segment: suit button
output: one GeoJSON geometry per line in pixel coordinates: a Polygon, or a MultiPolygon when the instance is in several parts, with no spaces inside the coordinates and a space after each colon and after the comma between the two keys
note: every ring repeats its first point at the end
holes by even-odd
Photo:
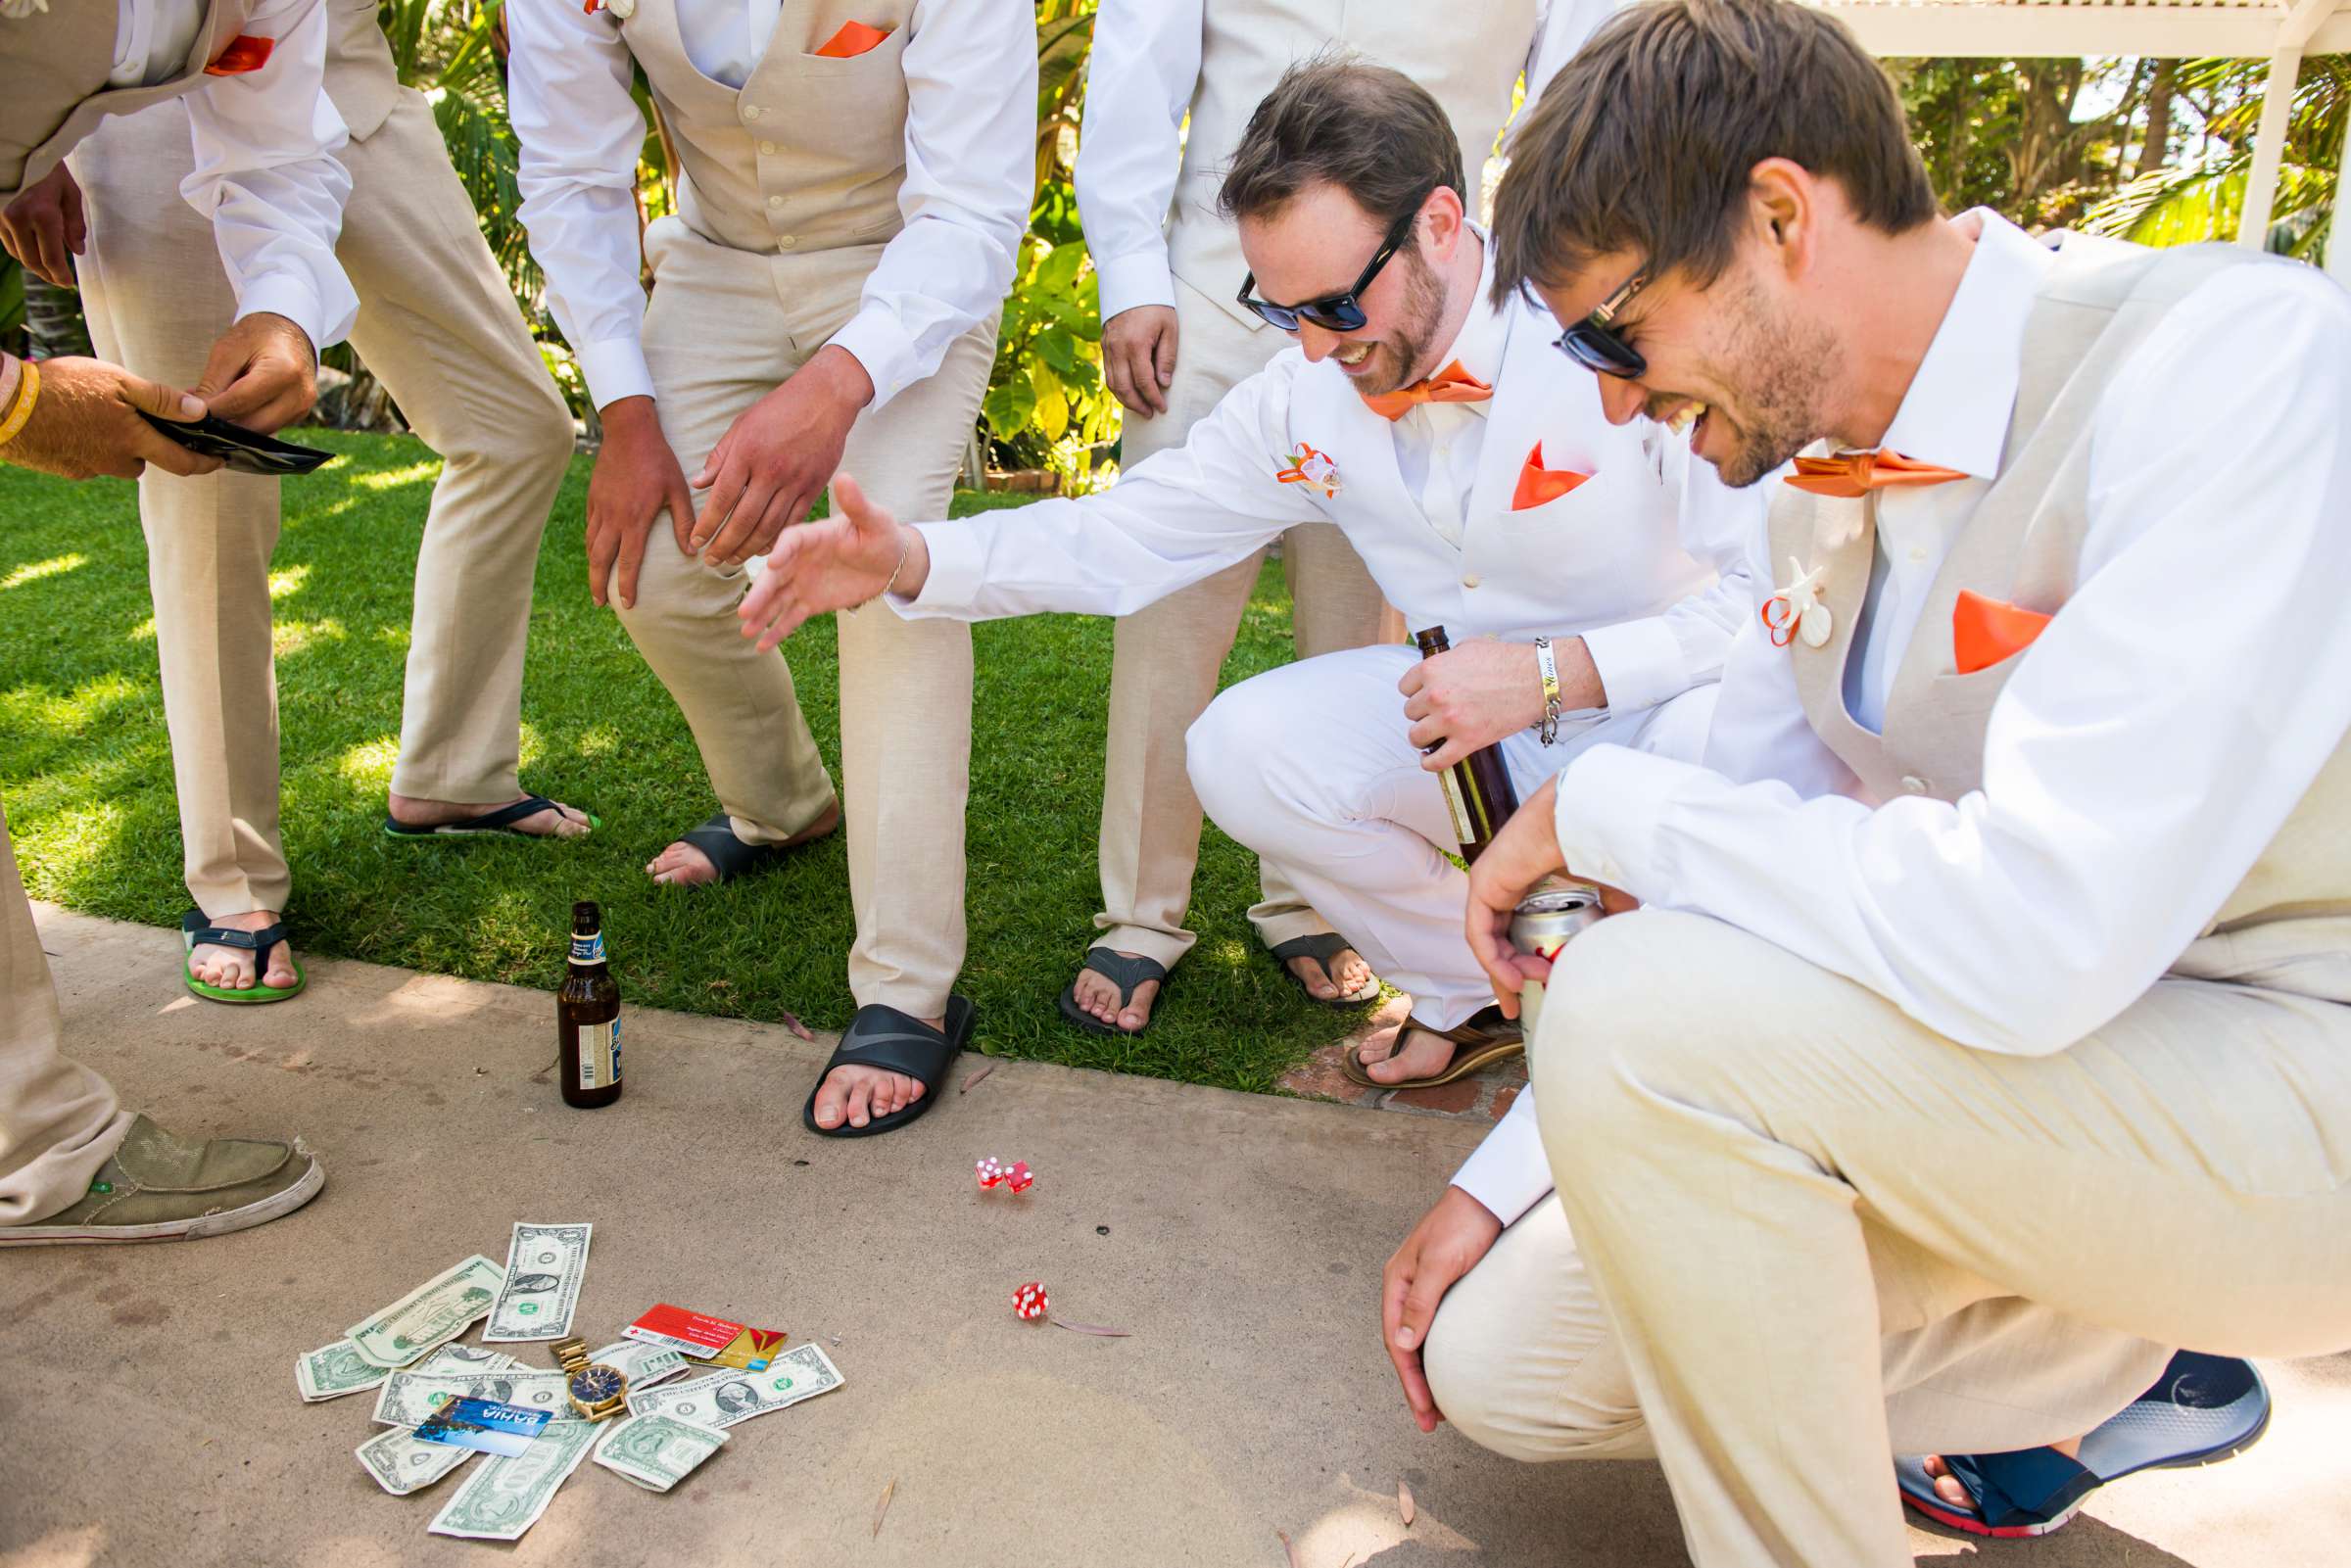
{"type": "Polygon", "coordinates": [[[760,106],[753,104],[745,104],[741,109],[742,117],[746,120],[755,120],[760,118],[762,111],[760,106]]]}
{"type": "Polygon", "coordinates": [[[780,209],[784,206],[785,198],[780,195],[772,195],[767,198],[767,206],[772,210],[780,209]]]}
{"type": "Polygon", "coordinates": [[[1466,590],[1475,590],[1481,586],[1481,578],[1475,574],[1467,574],[1462,580],[1462,586],[1466,590]]]}
{"type": "Polygon", "coordinates": [[[1915,794],[1926,794],[1930,788],[1928,781],[1916,776],[1904,776],[1900,784],[1906,791],[1915,794]]]}
{"type": "Polygon", "coordinates": [[[786,234],[779,239],[779,249],[785,251],[791,251],[796,248],[796,235],[786,234]]]}
{"type": "Polygon", "coordinates": [[[773,156],[777,151],[777,143],[767,140],[762,140],[758,145],[758,152],[764,156],[773,156]]]}

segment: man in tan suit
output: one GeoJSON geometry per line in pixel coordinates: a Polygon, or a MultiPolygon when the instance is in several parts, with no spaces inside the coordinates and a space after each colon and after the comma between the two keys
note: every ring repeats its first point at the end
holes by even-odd
{"type": "MultiPolygon", "coordinates": [[[[400,754],[392,776],[387,832],[412,838],[457,833],[573,836],[589,831],[585,814],[524,791],[517,778],[521,681],[537,546],[572,449],[572,425],[492,257],[423,95],[401,86],[372,7],[328,7],[325,91],[351,133],[342,155],[354,182],[337,252],[361,300],[350,339],[414,429],[445,459],[419,548],[400,754]]],[[[205,925],[234,931],[275,930],[292,885],[278,824],[278,747],[266,568],[280,527],[277,479],[224,473],[190,479],[153,474],[140,486],[158,610],[158,641],[179,789],[187,882],[205,925]]],[[[65,257],[77,251],[86,317],[99,352],[163,379],[193,380],[210,329],[230,312],[229,282],[219,268],[188,263],[204,224],[173,193],[190,168],[187,110],[171,101],[103,123],[22,206],[17,219],[45,236],[28,262],[58,282],[72,282],[65,257]]],[[[257,1001],[290,996],[300,977],[290,947],[278,932],[257,968],[253,951],[197,941],[188,964],[201,992],[257,1001]]]]}
{"type": "MultiPolygon", "coordinates": [[[[1442,103],[1468,156],[1473,217],[1478,173],[1511,109],[1513,86],[1524,72],[1531,98],[1615,0],[1509,0],[1454,10],[1437,28],[1415,0],[1107,0],[1096,18],[1075,184],[1086,239],[1100,279],[1104,378],[1127,410],[1121,452],[1126,468],[1183,443],[1193,425],[1289,342],[1237,301],[1246,266],[1233,223],[1217,213],[1217,188],[1254,111],[1290,65],[1334,47],[1402,69],[1442,103]]],[[[1184,732],[1207,706],[1262,564],[1262,553],[1117,622],[1099,851],[1104,907],[1094,918],[1095,937],[1065,1005],[1077,1022],[1131,1033],[1146,1025],[1165,977],[1197,939],[1185,926],[1203,813],[1186,774],[1184,732]]],[[[1354,549],[1331,524],[1306,524],[1282,535],[1283,565],[1292,590],[1295,653],[1305,659],[1376,641],[1382,601],[1354,549]]],[[[1377,989],[1370,969],[1275,866],[1262,866],[1263,899],[1248,912],[1259,937],[1312,997],[1328,1002],[1362,1001],[1377,989]]]]}
{"type": "MultiPolygon", "coordinates": [[[[729,0],[638,0],[584,12],[576,3],[510,8],[513,120],[522,144],[523,213],[559,322],[578,355],[606,430],[588,500],[591,589],[620,619],[692,726],[718,807],[647,867],[663,883],[716,882],[764,869],[844,819],[782,657],[755,651],[737,631],[746,564],[804,514],[843,464],[901,505],[942,513],[987,382],[998,319],[1032,197],[1034,141],[1035,13],[1021,0],[790,0],[761,14],[729,0]],[[647,127],[629,88],[641,69],[677,160],[678,211],[644,230],[641,256],[655,280],[649,306],[643,287],[635,169],[647,127]]],[[[868,614],[840,620],[841,739],[850,887],[858,927],[848,974],[859,1011],[805,1114],[817,1131],[861,1135],[908,1120],[972,1027],[969,1003],[950,994],[965,949],[964,883],[972,659],[969,630],[868,614]]]]}
{"type": "Polygon", "coordinates": [[[1596,746],[1531,799],[1471,870],[1467,931],[1503,997],[1543,972],[1505,935],[1522,891],[1561,868],[1642,901],[1566,944],[1527,1051],[1551,1197],[1514,1215],[1450,1189],[1388,1264],[1383,1336],[1416,1418],[1525,1459],[1657,1457],[1698,1564],[1907,1565],[1897,1496],[1977,1534],[2054,1529],[2093,1487],[2135,1466],[2216,1458],[2259,1434],[2259,1382],[2234,1356],[2331,1354],[2351,1342],[2351,296],[2311,268],[2225,246],[2159,252],[2068,234],[2042,245],[1986,210],[1942,218],[1890,81],[1838,21],[1788,0],[1654,0],[1608,24],[1559,76],[1523,130],[1497,205],[1498,293],[1529,283],[1567,329],[1560,346],[1598,374],[1610,418],[1689,419],[1693,451],[1769,506],[1754,564],[1762,601],[1727,663],[1704,766],[1596,746]],[[2229,1370],[2235,1396],[2218,1402],[2167,1371],[2181,1346],[2229,1370]]]}

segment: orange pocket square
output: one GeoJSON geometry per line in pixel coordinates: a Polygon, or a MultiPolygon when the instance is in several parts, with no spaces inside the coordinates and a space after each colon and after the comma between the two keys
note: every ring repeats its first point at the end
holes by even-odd
{"type": "Polygon", "coordinates": [[[1954,605],[1952,622],[1955,673],[1965,675],[1989,668],[2030,646],[2050,620],[2052,616],[1986,597],[1962,589],[1954,605]]]}
{"type": "Polygon", "coordinates": [[[226,76],[247,73],[261,70],[269,59],[274,47],[274,39],[241,34],[232,39],[205,69],[206,75],[226,76]]]}
{"type": "Polygon", "coordinates": [[[1570,470],[1551,470],[1543,466],[1541,446],[1539,441],[1528,455],[1516,483],[1511,505],[1511,510],[1523,510],[1540,505],[1570,493],[1591,476],[1570,470]]]}
{"type": "Polygon", "coordinates": [[[847,23],[824,45],[815,52],[819,58],[851,58],[869,52],[888,37],[891,29],[880,28],[852,21],[847,23]]]}

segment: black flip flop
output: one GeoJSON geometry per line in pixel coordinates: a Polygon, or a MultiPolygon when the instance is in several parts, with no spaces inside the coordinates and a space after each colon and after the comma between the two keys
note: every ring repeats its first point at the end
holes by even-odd
{"type": "Polygon", "coordinates": [[[681,835],[680,840],[700,849],[709,860],[717,874],[714,883],[723,883],[775,869],[789,854],[804,845],[780,842],[756,845],[743,840],[733,832],[731,816],[723,809],[702,824],[681,835]]]}
{"type": "MultiPolygon", "coordinates": [[[[1353,950],[1353,944],[1336,931],[1297,937],[1274,945],[1269,951],[1294,980],[1298,977],[1286,968],[1290,960],[1300,957],[1311,957],[1322,968],[1325,977],[1335,986],[1337,981],[1330,972],[1330,963],[1339,953],[1353,950]]],[[[1309,992],[1309,998],[1332,1006],[1356,1005],[1377,998],[1382,982],[1374,975],[1355,991],[1327,999],[1315,997],[1309,992]]]]}
{"type": "MultiPolygon", "coordinates": [[[[1146,956],[1127,957],[1105,946],[1089,947],[1080,973],[1090,971],[1104,975],[1119,988],[1121,1009],[1128,1007],[1140,983],[1161,981],[1163,997],[1169,969],[1146,956]]],[[[1076,1000],[1074,981],[1061,995],[1060,1008],[1066,1018],[1087,1031],[1108,1035],[1137,1036],[1149,1026],[1148,1019],[1142,1028],[1128,1030],[1105,1022],[1086,1012],[1076,1000]]]]}
{"type": "MultiPolygon", "coordinates": [[[[388,837],[409,840],[464,836],[494,836],[554,840],[560,835],[526,832],[512,825],[542,811],[559,809],[556,802],[536,793],[509,805],[454,822],[430,826],[404,825],[387,815],[383,831],[388,837]]],[[[600,819],[584,812],[592,831],[601,827],[600,819]]]]}
{"type": "Polygon", "coordinates": [[[879,1004],[861,1007],[812,1087],[803,1109],[803,1125],[820,1136],[840,1138],[872,1136],[896,1129],[926,1113],[937,1100],[952,1061],[969,1041],[974,1022],[974,1004],[958,993],[947,999],[943,1032],[899,1010],[879,1004]],[[870,1120],[863,1128],[845,1122],[832,1130],[819,1126],[812,1113],[817,1094],[835,1067],[856,1065],[904,1074],[923,1083],[926,1093],[901,1110],[870,1120]]]}

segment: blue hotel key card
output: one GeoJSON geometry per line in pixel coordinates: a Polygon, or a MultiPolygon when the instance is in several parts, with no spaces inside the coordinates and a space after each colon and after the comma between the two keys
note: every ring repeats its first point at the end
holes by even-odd
{"type": "Polygon", "coordinates": [[[459,1399],[449,1402],[416,1429],[414,1436],[424,1441],[468,1448],[495,1454],[513,1456],[522,1454],[550,1418],[550,1412],[475,1399],[459,1399]]]}

